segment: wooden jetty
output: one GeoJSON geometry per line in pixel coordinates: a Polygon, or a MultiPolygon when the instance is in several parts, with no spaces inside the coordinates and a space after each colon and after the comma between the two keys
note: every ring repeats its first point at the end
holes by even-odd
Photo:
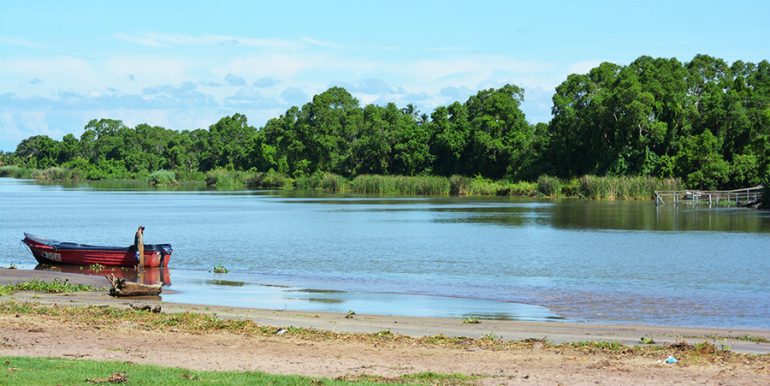
{"type": "Polygon", "coordinates": [[[691,190],[669,191],[655,191],[655,202],[657,207],[669,203],[675,206],[684,205],[690,205],[694,207],[703,206],[707,205],[709,208],[716,207],[733,206],[737,207],[741,206],[746,207],[758,204],[762,197],[762,184],[754,187],[731,190],[691,190]]]}

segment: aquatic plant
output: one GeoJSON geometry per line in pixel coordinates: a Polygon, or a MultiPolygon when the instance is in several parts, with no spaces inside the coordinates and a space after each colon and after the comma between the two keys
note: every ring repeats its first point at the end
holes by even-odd
{"type": "Polygon", "coordinates": [[[174,185],[178,184],[176,177],[176,173],[172,171],[166,170],[157,170],[159,171],[152,172],[147,179],[147,181],[150,185],[155,186],[174,185]]]}
{"type": "Polygon", "coordinates": [[[355,311],[351,310],[349,310],[345,316],[345,319],[354,319],[352,318],[356,315],[355,311]]]}
{"type": "Polygon", "coordinates": [[[351,183],[351,189],[354,193],[369,194],[396,195],[448,195],[450,191],[450,186],[449,179],[445,177],[431,176],[409,176],[387,175],[361,175],[354,178],[351,183]]]}
{"type": "Polygon", "coordinates": [[[92,291],[96,290],[96,287],[89,285],[70,283],[68,279],[59,279],[57,278],[50,282],[47,282],[35,279],[29,281],[12,284],[0,285],[0,296],[7,295],[17,291],[29,291],[49,293],[58,293],[73,292],[92,291]]]}
{"type": "Polygon", "coordinates": [[[476,317],[465,317],[462,322],[465,324],[478,324],[482,322],[476,317]]]}
{"type": "Polygon", "coordinates": [[[223,266],[218,264],[213,267],[213,272],[219,274],[229,273],[228,269],[223,266]]]}
{"type": "Polygon", "coordinates": [[[22,167],[13,165],[6,165],[4,166],[0,166],[0,177],[9,177],[13,178],[26,179],[31,178],[32,174],[32,169],[22,167]]]}
{"type": "Polygon", "coordinates": [[[216,168],[206,173],[206,177],[205,180],[208,187],[219,189],[241,189],[246,186],[247,176],[247,172],[238,171],[221,168],[216,168]]]}
{"type": "Polygon", "coordinates": [[[537,178],[537,188],[538,192],[545,196],[553,197],[561,195],[562,187],[562,183],[559,178],[546,175],[543,175],[537,178]]]}
{"type": "Polygon", "coordinates": [[[291,189],[294,185],[294,180],[280,173],[271,169],[266,172],[253,172],[246,180],[246,186],[251,189],[291,189]]]}
{"type": "Polygon", "coordinates": [[[106,266],[97,263],[95,264],[91,264],[88,268],[89,270],[94,271],[99,271],[104,269],[105,267],[106,266]]]}

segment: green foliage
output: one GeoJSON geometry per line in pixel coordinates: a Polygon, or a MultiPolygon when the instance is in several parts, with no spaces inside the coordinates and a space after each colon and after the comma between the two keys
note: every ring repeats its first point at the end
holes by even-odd
{"type": "Polygon", "coordinates": [[[245,172],[232,170],[228,170],[223,168],[217,168],[206,173],[205,181],[208,187],[219,189],[242,189],[247,186],[248,174],[245,172]]]}
{"type": "Polygon", "coordinates": [[[537,178],[537,191],[546,196],[553,197],[560,195],[562,190],[562,183],[560,179],[546,175],[543,175],[537,178]]]}
{"type": "Polygon", "coordinates": [[[23,179],[27,179],[32,178],[32,174],[33,170],[31,169],[13,165],[6,165],[4,166],[0,166],[0,177],[6,177],[23,179]]]}
{"type": "Polygon", "coordinates": [[[394,176],[372,175],[362,175],[355,178],[351,183],[351,189],[353,193],[370,194],[395,195],[448,195],[450,190],[449,180],[445,177],[427,176],[394,176]]]}
{"type": "Polygon", "coordinates": [[[504,180],[496,181],[479,176],[465,181],[469,184],[463,189],[467,195],[474,196],[535,196],[537,193],[537,184],[524,181],[516,183],[512,183],[504,180]]]}
{"type": "Polygon", "coordinates": [[[571,74],[556,89],[552,107],[553,117],[549,123],[528,124],[520,107],[524,99],[523,90],[514,84],[479,91],[464,101],[456,101],[425,114],[411,104],[401,108],[394,104],[362,106],[347,90],[335,86],[315,96],[307,104],[292,107],[257,130],[242,114],[227,115],[206,129],[174,131],[142,123],[132,128],[115,119],[90,120],[79,139],[70,133],[59,141],[43,135],[29,137],[20,143],[14,153],[0,153],[0,176],[30,177],[28,169],[41,169],[36,175],[43,180],[161,179],[152,173],[174,169],[177,181],[206,180],[208,186],[227,189],[293,187],[337,192],[349,190],[385,194],[444,194],[445,186],[452,195],[582,195],[613,198],[642,197],[648,189],[618,186],[631,181],[615,181],[602,187],[603,181],[575,181],[579,176],[676,178],[697,189],[734,188],[757,184],[770,170],[770,63],[728,62],[699,54],[690,61],[642,56],[627,65],[603,63],[584,74],[571,74]],[[450,177],[448,182],[420,180],[357,179],[370,175],[419,177],[427,175],[450,177]],[[532,192],[528,184],[512,184],[505,181],[532,181],[541,176],[532,192]]]}
{"type": "MultiPolygon", "coordinates": [[[[271,169],[264,173],[258,172],[247,179],[247,187],[254,189],[285,189],[293,187],[293,180],[271,169]]],[[[303,181],[307,181],[307,178],[303,177],[303,181]]]]}
{"type": "Polygon", "coordinates": [[[166,170],[159,170],[151,173],[147,179],[148,183],[153,186],[162,186],[175,185],[178,183],[176,178],[176,174],[172,171],[166,170]]]}
{"type": "Polygon", "coordinates": [[[479,324],[482,322],[476,317],[467,317],[462,320],[463,324],[479,324]]]}
{"type": "Polygon", "coordinates": [[[222,265],[220,264],[213,266],[213,273],[222,274],[228,273],[230,271],[222,265]]]}
{"type": "Polygon", "coordinates": [[[587,198],[612,200],[619,199],[650,199],[654,194],[654,190],[678,190],[683,188],[681,181],[674,179],[664,179],[653,177],[638,176],[634,177],[600,177],[587,175],[580,178],[580,195],[587,198]]]}

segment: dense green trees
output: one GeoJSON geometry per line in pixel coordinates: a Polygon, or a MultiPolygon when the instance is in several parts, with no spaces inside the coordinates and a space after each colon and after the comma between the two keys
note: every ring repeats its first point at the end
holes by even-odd
{"type": "Polygon", "coordinates": [[[249,125],[243,114],[224,117],[207,129],[175,131],[144,124],[132,128],[112,119],[91,120],[79,139],[69,133],[59,142],[46,136],[33,136],[22,141],[13,154],[0,154],[0,162],[36,168],[59,166],[81,170],[80,177],[93,179],[133,177],[164,169],[190,173],[221,169],[275,173],[294,178],[308,177],[318,172],[329,172],[348,177],[366,174],[407,175],[459,175],[534,181],[540,175],[571,177],[586,175],[681,177],[692,187],[719,188],[753,185],[770,177],[770,63],[763,61],[757,64],[738,61],[732,64],[700,54],[687,63],[672,59],[643,56],[625,66],[605,62],[585,74],[572,74],[556,88],[550,123],[529,124],[520,108],[525,92],[514,84],[480,91],[463,102],[455,102],[424,115],[412,105],[400,108],[394,104],[363,106],[343,88],[333,86],[303,106],[294,106],[259,129],[249,125]]]}

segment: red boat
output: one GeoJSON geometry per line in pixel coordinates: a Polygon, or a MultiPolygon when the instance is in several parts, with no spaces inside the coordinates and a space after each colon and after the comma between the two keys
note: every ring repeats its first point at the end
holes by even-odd
{"type": "MultiPolygon", "coordinates": [[[[22,241],[29,247],[34,257],[39,263],[55,265],[61,264],[72,265],[91,265],[98,264],[108,267],[133,267],[137,265],[138,261],[134,247],[109,247],[88,245],[44,239],[25,233],[25,237],[22,241]]],[[[167,267],[173,250],[170,244],[160,244],[150,245],[146,244],[144,250],[144,267],[167,267]]]]}

